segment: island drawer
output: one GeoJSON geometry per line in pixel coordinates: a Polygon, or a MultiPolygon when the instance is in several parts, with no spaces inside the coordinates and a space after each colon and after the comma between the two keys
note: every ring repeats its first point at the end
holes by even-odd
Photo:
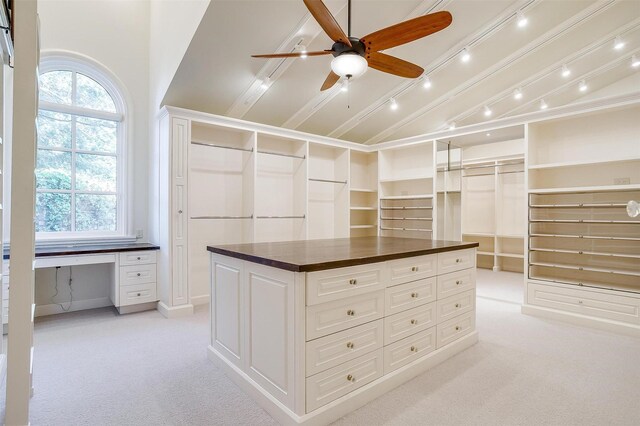
{"type": "Polygon", "coordinates": [[[130,265],[156,263],[156,250],[149,250],[145,251],[124,252],[119,254],[120,266],[125,266],[130,265]]]}
{"type": "Polygon", "coordinates": [[[475,310],[456,317],[437,325],[436,329],[437,333],[437,347],[438,349],[458,339],[471,332],[475,329],[475,310]]]}
{"type": "Polygon", "coordinates": [[[428,329],[436,324],[436,301],[393,315],[384,318],[384,344],[387,345],[416,333],[428,329]]]}
{"type": "Polygon", "coordinates": [[[437,277],[437,299],[443,299],[459,293],[473,289],[475,289],[476,283],[476,268],[471,268],[443,275],[437,277]]]}
{"type": "Polygon", "coordinates": [[[386,288],[386,280],[384,276],[386,271],[384,263],[370,264],[308,273],[306,278],[307,282],[307,305],[313,305],[340,299],[386,288]]]}
{"type": "Polygon", "coordinates": [[[436,346],[436,328],[432,327],[424,331],[413,335],[384,347],[384,374],[387,374],[435,350],[436,346]]]}
{"type": "Polygon", "coordinates": [[[436,300],[436,277],[414,281],[393,287],[386,288],[385,293],[385,315],[392,315],[436,300]]]}
{"type": "Polygon", "coordinates": [[[384,314],[384,289],[379,291],[342,299],[317,305],[310,306],[306,308],[306,341],[310,340],[381,318],[384,314]]]}
{"type": "Polygon", "coordinates": [[[133,265],[120,267],[120,286],[126,286],[135,284],[152,283],[156,283],[156,264],[147,264],[145,265],[133,265]]]}
{"type": "Polygon", "coordinates": [[[156,292],[156,283],[135,284],[120,288],[120,306],[124,306],[137,304],[157,301],[156,292]]]}
{"type": "Polygon", "coordinates": [[[440,323],[464,313],[472,311],[475,307],[475,290],[471,290],[437,301],[437,322],[440,323]]]}
{"type": "Polygon", "coordinates": [[[306,343],[306,377],[310,376],[358,357],[374,350],[381,348],[383,344],[383,321],[381,319],[316,339],[306,343]]]}
{"type": "Polygon", "coordinates": [[[381,347],[380,349],[310,377],[306,378],[306,412],[308,413],[373,381],[379,378],[383,375],[383,351],[381,347]]]}
{"type": "Polygon", "coordinates": [[[475,267],[476,257],[474,248],[447,252],[437,254],[438,258],[438,274],[440,275],[456,271],[475,267]]]}
{"type": "Polygon", "coordinates": [[[427,255],[389,261],[388,266],[390,275],[389,286],[393,286],[416,280],[432,277],[437,275],[437,257],[436,253],[431,255],[427,255]]]}

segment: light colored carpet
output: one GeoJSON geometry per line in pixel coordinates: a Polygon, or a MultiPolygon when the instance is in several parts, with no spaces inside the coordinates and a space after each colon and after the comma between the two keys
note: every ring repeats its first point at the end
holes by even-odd
{"type": "MultiPolygon", "coordinates": [[[[338,421],[336,425],[634,425],[640,423],[640,339],[631,338],[522,315],[518,305],[497,300],[478,298],[477,327],[481,335],[478,344],[338,421]]],[[[268,425],[276,423],[206,359],[208,310],[200,307],[193,317],[167,321],[155,311],[118,317],[110,308],[66,314],[40,319],[36,325],[35,392],[31,405],[31,425],[268,425]]],[[[478,275],[478,294],[487,280],[512,282],[513,288],[521,288],[522,274],[489,273],[478,275]]],[[[4,387],[0,403],[4,408],[4,387]]]]}

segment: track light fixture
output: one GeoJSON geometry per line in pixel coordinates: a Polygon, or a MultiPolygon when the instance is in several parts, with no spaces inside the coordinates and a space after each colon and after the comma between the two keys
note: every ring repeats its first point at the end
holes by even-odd
{"type": "Polygon", "coordinates": [[[270,86],[271,82],[270,77],[265,77],[262,81],[260,87],[262,88],[260,89],[267,90],[270,86]]]}
{"type": "Polygon", "coordinates": [[[516,15],[517,22],[517,26],[521,28],[522,28],[526,27],[528,23],[528,19],[527,18],[522,11],[518,11],[516,15]]]}
{"type": "Polygon", "coordinates": [[[460,56],[460,60],[465,63],[470,61],[471,56],[469,52],[469,49],[470,48],[466,47],[461,51],[460,56]]]}
{"type": "Polygon", "coordinates": [[[583,92],[587,91],[588,87],[585,80],[581,80],[579,84],[579,91],[583,92]]]}
{"type": "Polygon", "coordinates": [[[631,65],[633,68],[637,68],[640,67],[640,60],[636,55],[632,55],[631,61],[631,65]]]}
{"type": "Polygon", "coordinates": [[[620,50],[625,46],[625,42],[622,40],[620,36],[617,36],[614,40],[614,49],[619,50],[620,50]]]}
{"type": "Polygon", "coordinates": [[[523,98],[523,94],[521,88],[516,88],[513,93],[513,96],[515,100],[519,100],[523,98]]]}
{"type": "Polygon", "coordinates": [[[490,117],[492,115],[492,111],[489,107],[485,105],[484,108],[484,116],[486,117],[490,117]]]}
{"type": "Polygon", "coordinates": [[[570,76],[571,72],[567,65],[565,64],[564,64],[561,69],[561,75],[566,78],[570,76]]]}
{"type": "Polygon", "coordinates": [[[423,80],[423,88],[426,89],[430,89],[432,85],[430,78],[427,76],[425,76],[423,80]]]}
{"type": "Polygon", "coordinates": [[[456,126],[456,125],[455,121],[453,121],[448,124],[448,130],[455,130],[456,126]]]}
{"type": "Polygon", "coordinates": [[[395,98],[390,98],[390,109],[395,111],[396,110],[398,109],[398,104],[395,98]]]}
{"type": "Polygon", "coordinates": [[[543,110],[547,109],[548,107],[547,103],[543,100],[545,99],[541,99],[540,104],[540,109],[543,110]]]}

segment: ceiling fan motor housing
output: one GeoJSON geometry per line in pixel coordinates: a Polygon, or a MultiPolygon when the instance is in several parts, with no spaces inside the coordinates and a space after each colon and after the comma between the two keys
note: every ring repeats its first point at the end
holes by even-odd
{"type": "Polygon", "coordinates": [[[337,57],[343,54],[356,54],[360,56],[365,57],[366,48],[363,42],[359,39],[355,37],[348,37],[352,45],[353,46],[349,46],[341,42],[335,42],[333,45],[331,50],[334,57],[337,57]]]}

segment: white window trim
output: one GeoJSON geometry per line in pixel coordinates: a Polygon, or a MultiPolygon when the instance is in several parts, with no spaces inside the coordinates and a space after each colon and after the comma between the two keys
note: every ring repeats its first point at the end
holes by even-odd
{"type": "MultiPolygon", "coordinates": [[[[93,79],[105,88],[114,101],[117,113],[113,113],[101,111],[92,116],[106,119],[119,121],[118,129],[117,164],[117,192],[119,196],[117,200],[117,231],[73,232],[36,232],[36,246],[44,246],[65,243],[84,243],[88,244],[106,242],[122,243],[136,241],[132,226],[133,210],[131,200],[133,185],[131,178],[131,145],[133,125],[129,105],[131,105],[128,95],[118,78],[105,66],[83,55],[71,52],[42,52],[39,70],[39,74],[59,70],[68,70],[81,73],[93,79]]],[[[86,115],[88,109],[75,106],[51,103],[43,101],[39,105],[39,109],[59,111],[79,115],[86,115]]]]}

